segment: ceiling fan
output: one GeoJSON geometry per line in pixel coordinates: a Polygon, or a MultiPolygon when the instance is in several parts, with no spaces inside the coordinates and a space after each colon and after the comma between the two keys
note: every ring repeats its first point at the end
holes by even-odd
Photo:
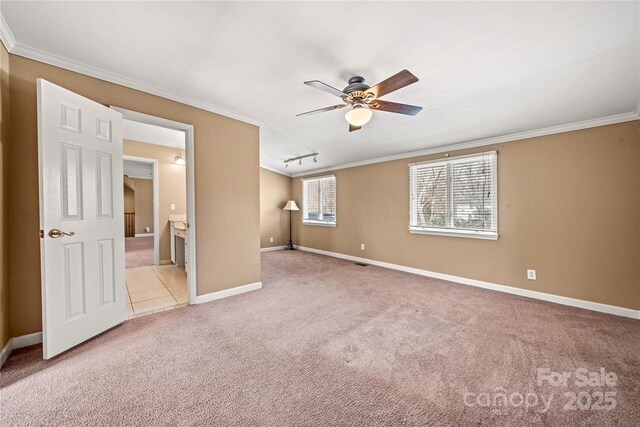
{"type": "Polygon", "coordinates": [[[317,80],[307,81],[303,83],[341,98],[344,103],[299,114],[297,116],[313,114],[348,107],[352,108],[344,115],[349,125],[349,132],[358,130],[372,118],[372,110],[378,110],[414,116],[421,111],[422,107],[380,100],[379,98],[387,94],[419,81],[417,77],[407,70],[402,71],[371,87],[366,84],[364,78],[360,76],[355,76],[349,79],[347,87],[342,91],[317,80]]]}

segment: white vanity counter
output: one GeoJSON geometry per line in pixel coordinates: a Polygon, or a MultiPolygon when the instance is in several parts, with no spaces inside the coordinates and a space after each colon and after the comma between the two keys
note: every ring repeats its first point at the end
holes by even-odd
{"type": "Polygon", "coordinates": [[[186,267],[188,262],[187,257],[187,226],[186,215],[169,215],[170,229],[171,255],[171,261],[186,271],[186,267]]]}

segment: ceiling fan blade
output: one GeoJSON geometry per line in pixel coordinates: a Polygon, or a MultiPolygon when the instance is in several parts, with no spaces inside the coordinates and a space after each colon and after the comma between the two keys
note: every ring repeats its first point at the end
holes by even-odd
{"type": "Polygon", "coordinates": [[[340,97],[344,96],[345,94],[344,92],[331,86],[324,83],[318,80],[313,80],[311,81],[305,81],[304,84],[305,84],[318,89],[334,95],[340,97]]]}
{"type": "Polygon", "coordinates": [[[337,109],[338,109],[348,106],[345,104],[340,104],[338,105],[332,106],[319,109],[306,112],[298,114],[295,116],[300,116],[314,114],[332,110],[337,109]]]}
{"type": "Polygon", "coordinates": [[[407,70],[405,69],[368,89],[367,92],[370,92],[374,94],[374,98],[378,98],[404,87],[419,81],[417,77],[407,70]]]}
{"type": "Polygon", "coordinates": [[[422,109],[422,107],[385,101],[381,100],[374,100],[369,104],[369,108],[376,110],[384,111],[402,114],[414,116],[419,113],[422,109]]]}
{"type": "Polygon", "coordinates": [[[359,130],[363,127],[359,126],[356,126],[349,124],[349,132],[355,131],[357,130],[359,130]]]}

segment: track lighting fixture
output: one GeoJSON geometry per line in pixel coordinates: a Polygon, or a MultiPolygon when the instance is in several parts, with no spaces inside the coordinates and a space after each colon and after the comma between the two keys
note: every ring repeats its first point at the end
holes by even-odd
{"type": "Polygon", "coordinates": [[[302,159],[313,157],[313,163],[317,162],[317,157],[319,153],[313,153],[305,155],[291,158],[290,158],[284,161],[285,165],[287,169],[290,162],[298,161],[298,165],[302,165],[302,159]]]}

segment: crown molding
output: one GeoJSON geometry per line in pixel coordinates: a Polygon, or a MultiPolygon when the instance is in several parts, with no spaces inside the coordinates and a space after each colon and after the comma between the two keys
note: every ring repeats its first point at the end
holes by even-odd
{"type": "Polygon", "coordinates": [[[626,122],[640,119],[640,105],[636,111],[561,125],[489,138],[438,146],[422,150],[402,153],[360,161],[348,163],[292,174],[292,177],[300,177],[314,174],[390,161],[436,154],[452,151],[479,147],[510,142],[537,137],[585,129],[602,126],[626,122]]]}
{"type": "Polygon", "coordinates": [[[119,74],[110,72],[68,59],[17,43],[4,17],[0,11],[0,37],[9,53],[27,58],[109,82],[164,98],[247,123],[257,126],[264,125],[261,121],[253,117],[195,98],[189,97],[132,79],[119,74]]]}
{"type": "Polygon", "coordinates": [[[41,51],[37,49],[24,46],[16,43],[10,53],[68,70],[133,89],[154,95],[204,110],[220,115],[251,124],[257,126],[261,126],[262,122],[257,119],[198,99],[185,96],[125,77],[118,74],[109,72],[74,61],[41,51]]]}
{"type": "Polygon", "coordinates": [[[14,48],[16,44],[15,39],[5,19],[0,11],[0,40],[4,45],[7,51],[11,53],[14,48]]]}

